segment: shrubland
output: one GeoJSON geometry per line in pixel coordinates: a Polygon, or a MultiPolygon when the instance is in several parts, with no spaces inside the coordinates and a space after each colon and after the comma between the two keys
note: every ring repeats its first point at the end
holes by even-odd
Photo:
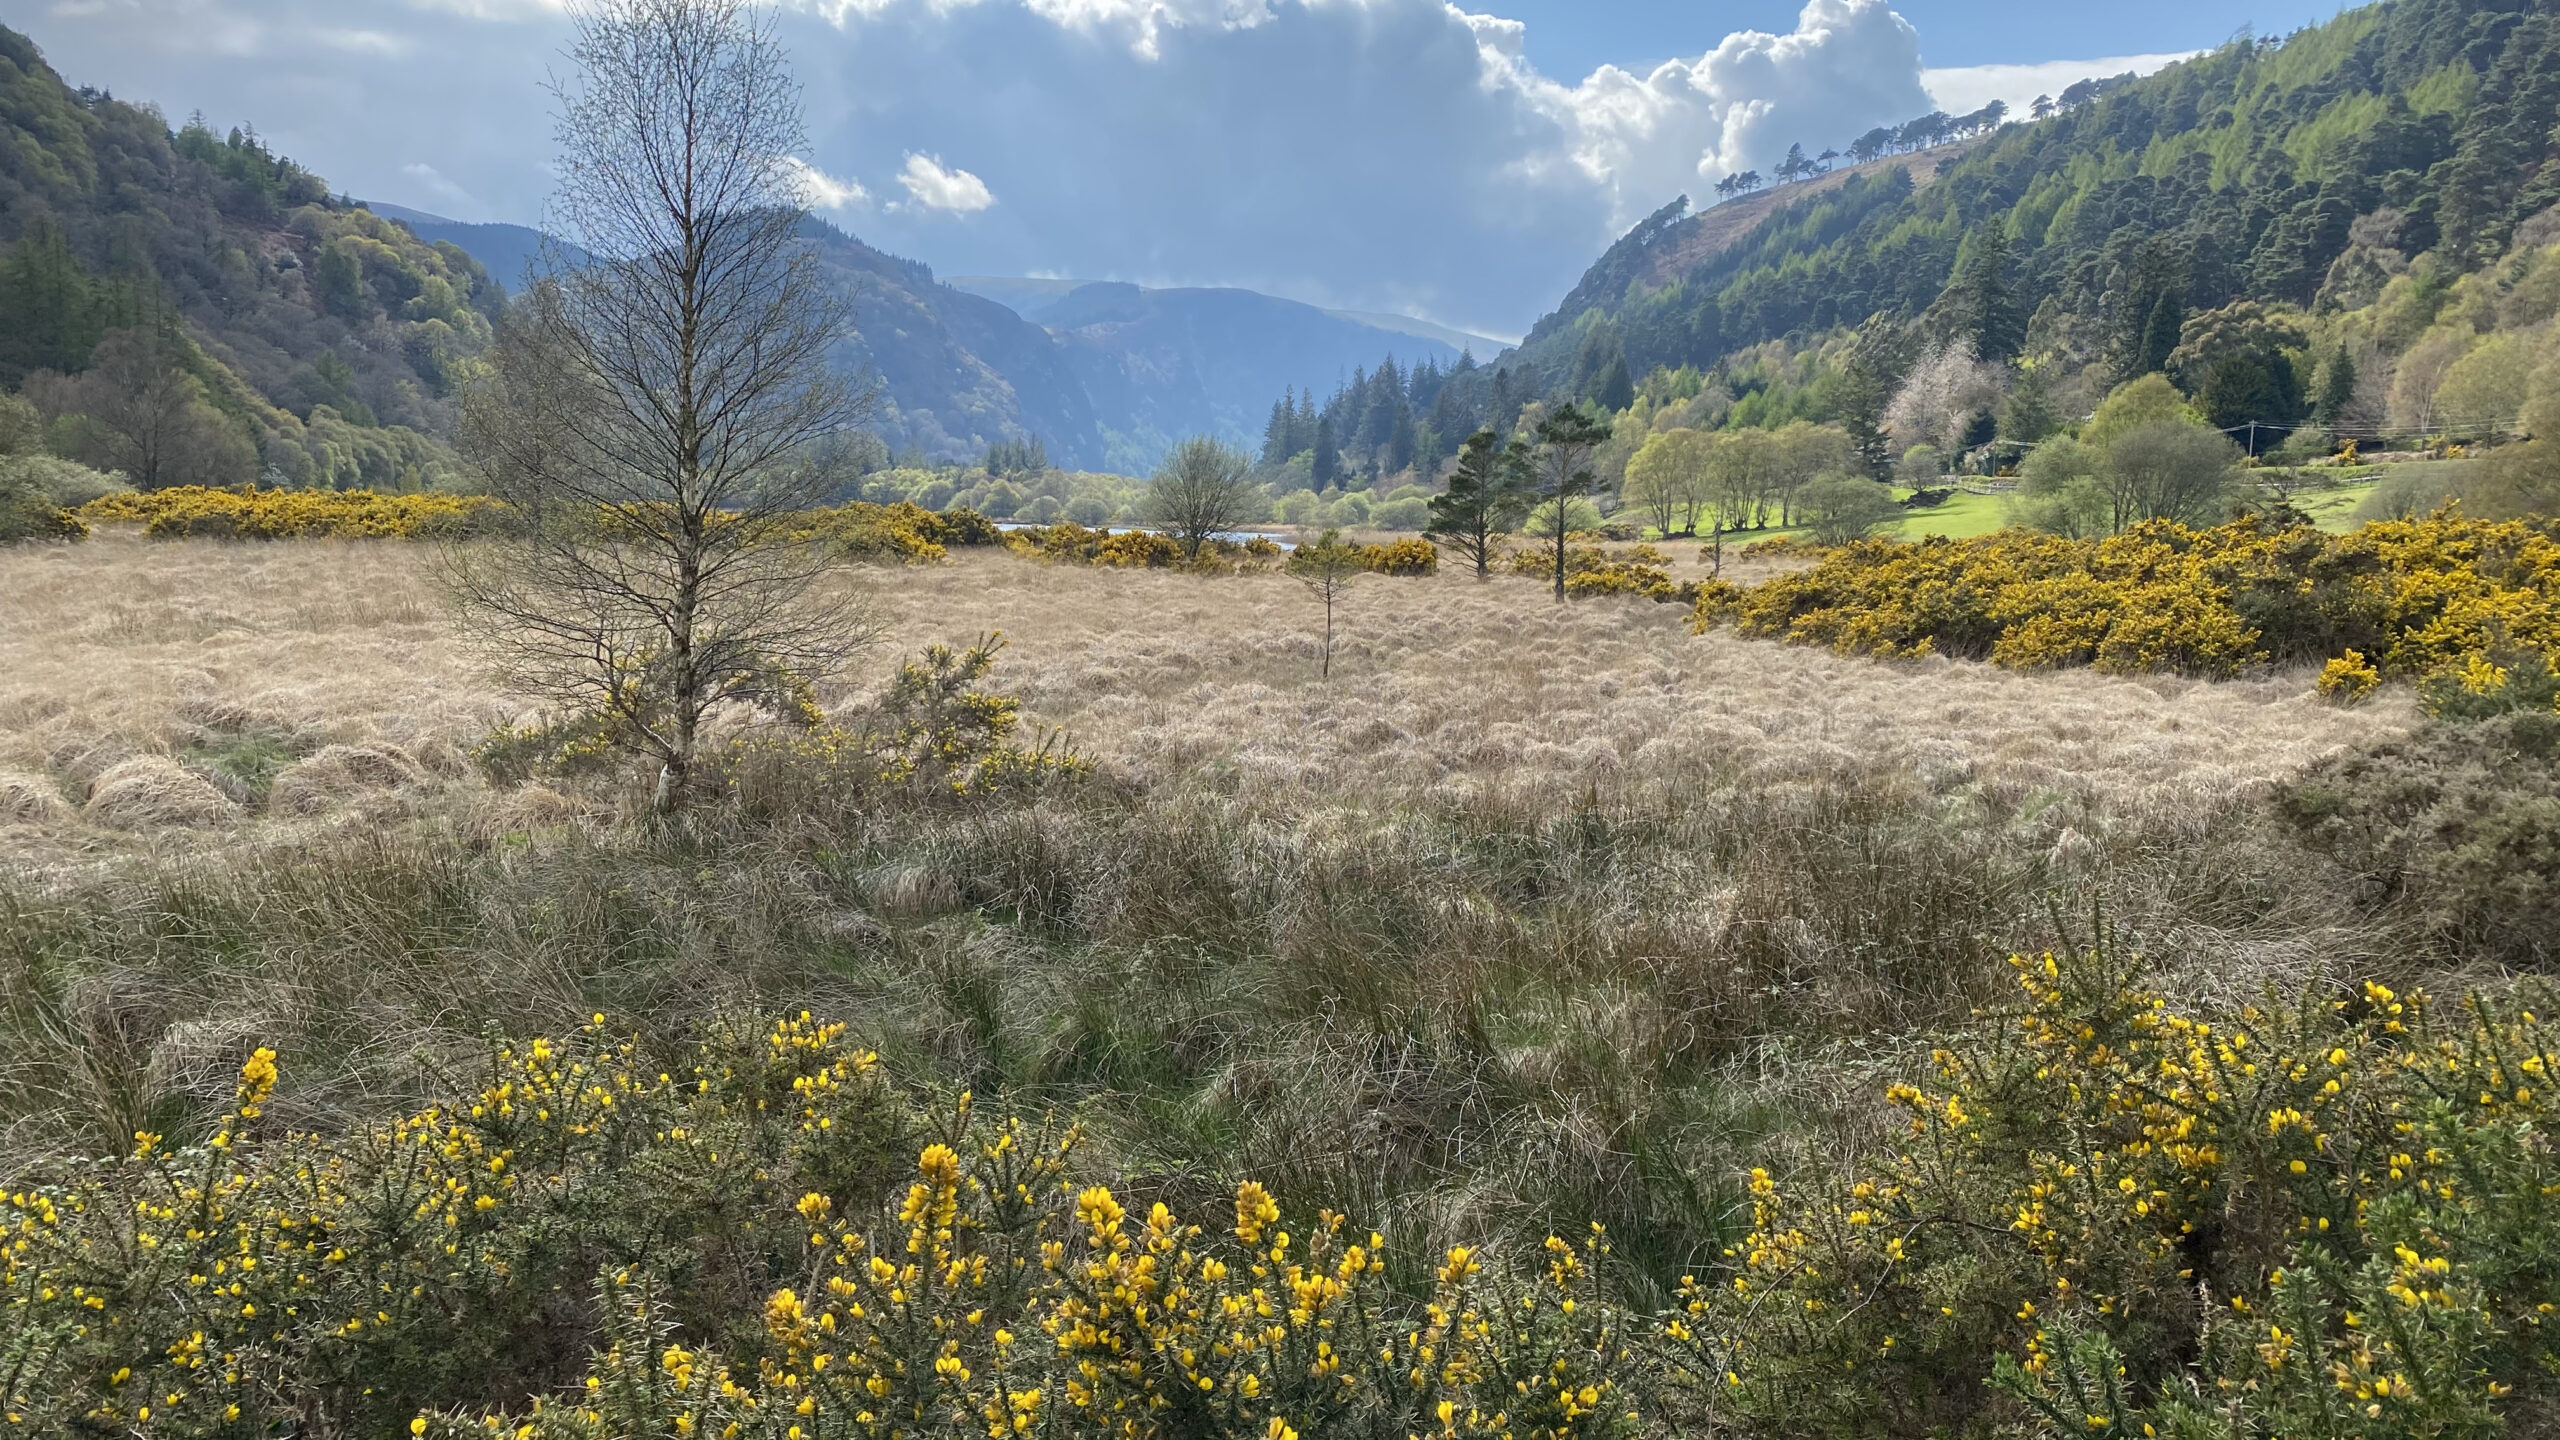
{"type": "Polygon", "coordinates": [[[0,557],[32,608],[5,621],[0,768],[50,798],[7,833],[19,863],[0,911],[13,1063],[5,1077],[15,1415],[34,1432],[305,1433],[649,1433],[954,1433],[1002,1424],[1059,1434],[1756,1433],[2174,1425],[2183,1433],[2380,1433],[2366,1406],[2419,1427],[2537,1405],[2538,1172],[2540,1004],[2478,963],[2544,964],[2516,879],[2532,867],[2530,715],[2423,726],[2406,685],[2337,709],[2300,669],[2219,681],[1856,658],[1685,629],[1658,607],[1451,574],[1353,587],[1326,684],[1309,600],[1283,575],[1049,565],[987,547],[868,575],[889,630],[875,664],[814,699],[822,720],[727,752],[736,789],[675,824],[630,821],[646,795],[613,767],[516,779],[454,759],[514,712],[440,629],[419,550],[99,539],[0,557]],[[172,819],[91,806],[112,744],[186,775],[268,772],[268,799],[172,819]],[[410,763],[368,781],[332,746],[410,763]],[[2467,839],[2442,823],[2506,793],[2467,839]]]}

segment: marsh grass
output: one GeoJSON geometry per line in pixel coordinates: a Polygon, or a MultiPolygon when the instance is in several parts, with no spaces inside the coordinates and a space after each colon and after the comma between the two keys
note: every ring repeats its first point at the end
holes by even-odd
{"type": "Polygon", "coordinates": [[[286,1122],[325,1128],[410,1105],[485,1032],[565,1031],[599,1010],[672,1057],[722,1013],[808,1009],[847,1019],[905,1083],[1082,1114],[1111,1165],[1195,1201],[1252,1174],[1296,1211],[1331,1205],[1364,1216],[1415,1257],[1454,1239],[1528,1239],[1601,1219],[1618,1238],[1624,1288],[1652,1304],[1734,1233],[1749,1164],[1867,1144],[1884,1079],[2007,984],[2006,955],[2061,943],[2102,915],[2171,974],[2226,994],[2423,964],[2401,934],[2357,916],[2340,879],[2268,824],[2259,790],[2322,755],[2408,729],[2406,701],[2326,707],[2300,674],[2230,683],[2007,673],[1941,662],[1887,666],[1715,635],[1689,638],[1675,609],[1629,599],[1555,607],[1528,582],[1378,578],[1353,593],[1330,685],[1318,684],[1320,616],[1287,579],[1098,571],[991,556],[868,578],[894,637],[830,703],[852,704],[922,645],[1002,631],[1012,643],[992,682],[1098,762],[1086,784],[993,802],[891,796],[748,821],[718,810],[678,827],[621,824],[610,789],[500,791],[432,759],[519,715],[451,645],[413,552],[387,545],[143,546],[106,537],[84,552],[0,556],[0,582],[32,602],[0,619],[0,763],[84,801],[83,755],[168,756],[276,787],[338,746],[413,757],[416,777],[320,811],[243,802],[232,819],[189,831],[115,830],[65,812],[0,830],[18,865],[0,898],[0,1141],[7,1169],[120,1150],[138,1127],[182,1136],[216,1110],[248,1048],[275,1044],[293,1076],[286,1122]]]}

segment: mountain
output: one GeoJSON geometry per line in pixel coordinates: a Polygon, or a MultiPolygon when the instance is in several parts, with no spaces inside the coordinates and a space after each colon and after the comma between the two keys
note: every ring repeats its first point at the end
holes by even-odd
{"type": "MultiPolygon", "coordinates": [[[[974,276],[944,283],[924,263],[889,255],[820,220],[806,227],[822,264],[853,301],[856,336],[839,352],[841,362],[879,382],[873,426],[894,452],[973,460],[995,443],[1038,437],[1054,460],[1072,467],[1145,474],[1179,438],[1208,432],[1243,445],[1259,445],[1270,397],[1284,388],[1328,385],[1392,352],[1409,365],[1428,360],[1446,366],[1470,343],[1490,353],[1499,344],[1401,317],[1340,314],[1254,292],[1222,289],[1145,290],[1127,285],[974,276]]],[[[541,233],[517,225],[464,223],[394,205],[375,204],[373,211],[398,220],[422,241],[454,246],[475,256],[490,274],[517,285],[540,253],[541,233]]]]}
{"type": "Polygon", "coordinates": [[[1068,352],[1056,338],[1000,303],[936,281],[930,266],[884,253],[821,221],[804,225],[827,274],[844,289],[853,306],[855,335],[838,351],[838,363],[876,380],[878,390],[872,426],[895,452],[918,451],[938,459],[975,459],[994,443],[1038,437],[1054,461],[1071,468],[1102,468],[1111,449],[1105,422],[1068,352]]]}
{"type": "Polygon", "coordinates": [[[1058,341],[1103,419],[1110,468],[1142,467],[1186,434],[1212,433],[1249,448],[1260,444],[1272,397],[1284,388],[1314,389],[1394,354],[1409,367],[1427,362],[1445,368],[1461,351],[1441,341],[1388,332],[1295,302],[1237,289],[1144,289],[1130,284],[1102,283],[1079,286],[1033,312],[1058,341]]]}
{"type": "MultiPolygon", "coordinates": [[[[368,200],[363,207],[378,215],[401,222],[428,244],[450,243],[470,254],[494,278],[511,291],[521,289],[538,265],[545,238],[540,230],[511,224],[459,222],[392,204],[368,200]]],[[[573,246],[568,253],[574,257],[577,253],[573,246]]]]}
{"type": "Polygon", "coordinates": [[[135,403],[163,397],[195,435],[185,479],[244,480],[267,474],[313,483],[415,485],[444,472],[456,385],[488,338],[502,294],[464,249],[426,243],[398,225],[330,199],[325,181],[267,150],[253,133],[217,135],[198,122],[172,131],[156,112],[64,84],[25,35],[0,27],[0,387],[24,389],[82,458],[131,470],[135,403]]]}
{"type": "MultiPolygon", "coordinates": [[[[946,282],[957,288],[998,300],[1034,322],[1048,324],[1045,312],[1073,292],[1095,282],[1042,277],[955,276],[946,282]]],[[[1359,327],[1391,335],[1429,340],[1450,348],[1453,353],[1469,351],[1489,356],[1508,347],[1509,342],[1444,326],[1405,315],[1306,306],[1320,314],[1359,327]]],[[[1195,294],[1216,292],[1148,289],[1147,294],[1195,294]]],[[[1345,336],[1346,343],[1375,345],[1373,337],[1345,336]]],[[[1374,357],[1364,350],[1356,350],[1353,364],[1365,364],[1374,357]]]]}
{"type": "Polygon", "coordinates": [[[1535,330],[1517,357],[1549,384],[1569,389],[1594,354],[1620,353],[1638,377],[1657,366],[1706,368],[1764,341],[1807,339],[1875,317],[1941,321],[1961,264],[1996,245],[1989,272],[2026,326],[2012,347],[2125,362],[2146,327],[2174,342],[2179,317],[2247,301],[2315,308],[2342,300],[2332,288],[2362,216],[2404,257],[2430,251],[2454,274],[2499,254],[2520,222],[2560,201],[2560,5],[2551,0],[2391,0],[2278,40],[2245,38],[2147,77],[2090,86],[2052,118],[2010,127],[1949,155],[1888,162],[1682,217],[1677,203],[1623,239],[1535,330]]]}

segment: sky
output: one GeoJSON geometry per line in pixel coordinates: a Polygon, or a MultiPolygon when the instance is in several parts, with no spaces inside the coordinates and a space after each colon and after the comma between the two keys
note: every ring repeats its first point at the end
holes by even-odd
{"type": "MultiPolygon", "coordinates": [[[[1404,313],[1508,340],[1549,309],[1616,234],[1678,195],[1706,196],[1725,173],[1768,166],[1792,144],[1841,146],[1869,127],[2003,97],[2015,106],[2088,75],[2150,69],[2237,33],[2281,34],[2335,12],[2303,0],[2148,0],[2139,6],[2022,0],[1395,0],[782,0],[778,23],[805,91],[809,137],[804,174],[813,209],[852,234],[948,274],[1073,276],[1160,285],[1234,285],[1336,307],[1404,313]]],[[[472,221],[542,222],[552,148],[546,79],[564,63],[567,0],[0,0],[0,22],[31,34],[65,78],[225,127],[247,125],[346,193],[472,221]]]]}

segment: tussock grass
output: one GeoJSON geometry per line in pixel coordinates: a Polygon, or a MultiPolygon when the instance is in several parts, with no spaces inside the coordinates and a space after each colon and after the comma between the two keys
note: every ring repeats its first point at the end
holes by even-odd
{"type": "Polygon", "coordinates": [[[1653,1300],[1733,1232],[1745,1159],[1860,1144],[1886,1073],[2005,984],[2010,951],[2077,942],[2100,911],[2172,973],[2227,993],[2421,963],[2400,935],[2357,919],[2346,885],[2267,822],[2259,789],[2321,756],[2410,728],[2405,701],[2328,708],[2292,673],[2225,684],[1862,661],[1720,635],[1690,637],[1676,608],[1624,600],[1553,607],[1531,582],[1374,578],[1352,590],[1332,683],[1322,684],[1313,604],[1286,578],[1098,571],[989,555],[864,578],[893,638],[828,699],[858,697],[915,647],[1001,629],[1013,643],[993,680],[1098,762],[1092,783],[1034,798],[962,805],[901,801],[752,825],[715,814],[673,832],[614,824],[608,792],[492,791],[454,758],[494,721],[518,718],[447,636],[415,553],[387,545],[122,544],[110,536],[80,552],[0,556],[0,585],[32,599],[0,620],[0,766],[57,788],[66,805],[0,828],[19,875],[0,894],[0,1149],[10,1164],[119,1149],[135,1127],[185,1134],[254,1042],[285,1053],[297,1123],[324,1126],[403,1105],[484,1031],[564,1030],[603,1010],[670,1055],[722,1012],[808,1008],[847,1019],[906,1081],[1081,1112],[1113,1158],[1182,1193],[1250,1173],[1298,1206],[1337,1205],[1390,1229],[1401,1253],[1609,1221],[1635,1291],[1653,1300]],[[268,772],[207,830],[109,830],[70,813],[100,776],[138,760],[178,774],[268,772]]]}

